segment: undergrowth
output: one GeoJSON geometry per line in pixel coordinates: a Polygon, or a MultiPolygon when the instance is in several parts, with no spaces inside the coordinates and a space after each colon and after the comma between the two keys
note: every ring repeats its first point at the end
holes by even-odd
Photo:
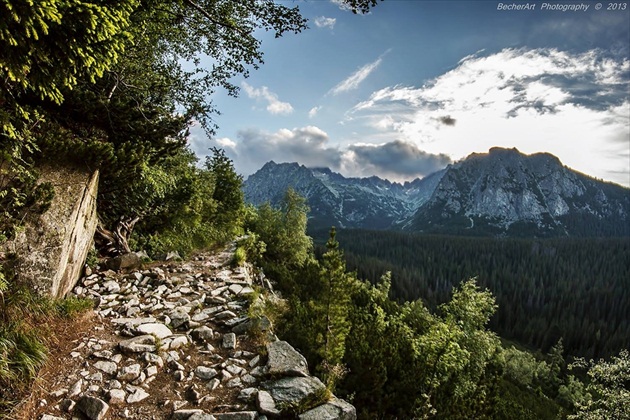
{"type": "Polygon", "coordinates": [[[46,361],[48,353],[48,347],[54,338],[48,332],[51,326],[66,319],[75,317],[93,307],[93,302],[88,299],[81,299],[74,297],[63,299],[55,299],[40,296],[27,288],[8,283],[0,298],[0,412],[10,407],[13,403],[17,394],[27,388],[31,381],[46,361]]]}

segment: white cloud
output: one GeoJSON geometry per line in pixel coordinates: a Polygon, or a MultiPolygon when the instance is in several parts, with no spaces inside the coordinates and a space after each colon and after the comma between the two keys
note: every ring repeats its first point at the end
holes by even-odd
{"type": "Polygon", "coordinates": [[[445,154],[434,154],[423,151],[415,144],[399,140],[374,144],[357,143],[342,147],[333,145],[327,133],[315,125],[291,129],[283,128],[273,132],[256,129],[240,130],[236,140],[225,138],[209,140],[202,143],[194,142],[191,145],[198,155],[207,155],[209,148],[216,146],[224,148],[228,156],[233,159],[236,170],[245,175],[250,175],[259,169],[267,162],[272,160],[278,163],[289,162],[297,162],[308,167],[327,167],[346,176],[363,177],[376,175],[396,181],[403,181],[425,176],[444,167],[452,161],[445,154]]]}
{"type": "Polygon", "coordinates": [[[293,111],[293,106],[289,103],[280,101],[277,95],[269,90],[265,85],[260,88],[255,88],[245,82],[242,82],[243,88],[249,97],[253,99],[261,99],[267,102],[267,111],[274,115],[283,114],[291,114],[293,111]]]}
{"type": "Polygon", "coordinates": [[[314,21],[315,25],[319,28],[325,28],[334,29],[334,27],[336,23],[336,18],[331,18],[323,16],[318,16],[320,17],[316,17],[314,21]]]}
{"type": "Polygon", "coordinates": [[[379,57],[376,61],[367,64],[360,68],[347,78],[338,84],[329,91],[330,94],[336,95],[340,93],[352,90],[358,88],[361,82],[362,82],[379,66],[382,61],[382,57],[379,57]]]}
{"type": "Polygon", "coordinates": [[[393,86],[374,92],[369,99],[356,105],[347,115],[347,120],[368,126],[379,133],[417,144],[428,153],[446,153],[455,160],[474,152],[483,152],[494,146],[516,147],[526,153],[545,151],[555,154],[568,166],[591,175],[626,185],[630,185],[630,165],[628,161],[630,146],[630,97],[628,93],[630,60],[604,57],[600,51],[573,54],[552,49],[521,50],[507,49],[488,56],[473,55],[462,59],[456,68],[419,87],[393,86]]]}
{"type": "Polygon", "coordinates": [[[314,118],[317,114],[322,108],[321,106],[318,106],[311,108],[308,113],[309,118],[314,118]]]}

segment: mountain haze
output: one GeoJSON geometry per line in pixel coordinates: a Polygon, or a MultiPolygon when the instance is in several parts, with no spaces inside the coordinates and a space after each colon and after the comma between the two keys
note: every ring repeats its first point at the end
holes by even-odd
{"type": "Polygon", "coordinates": [[[426,177],[402,184],[388,181],[375,176],[367,178],[347,178],[326,168],[310,168],[294,163],[268,163],[246,180],[243,187],[247,202],[257,205],[267,202],[277,206],[288,187],[292,187],[307,199],[310,209],[310,225],[313,229],[329,227],[333,225],[344,228],[399,229],[414,231],[471,235],[522,236],[630,236],[630,190],[618,185],[597,180],[562,165],[558,158],[548,153],[524,154],[515,149],[493,148],[487,153],[473,153],[466,158],[426,177]]]}

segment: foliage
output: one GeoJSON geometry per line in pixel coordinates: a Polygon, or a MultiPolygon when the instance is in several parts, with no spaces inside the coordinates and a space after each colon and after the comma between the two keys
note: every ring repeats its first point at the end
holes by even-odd
{"type": "Polygon", "coordinates": [[[339,230],[337,236],[344,252],[349,269],[357,271],[359,278],[374,281],[384,272],[392,271],[392,296],[399,301],[411,301],[421,298],[431,310],[449,299],[450,291],[457,279],[476,277],[479,284],[489,289],[496,297],[498,308],[496,314],[490,320],[490,328],[506,339],[513,340],[524,346],[546,352],[562,337],[565,355],[592,357],[609,356],[630,345],[630,326],[624,309],[629,302],[630,278],[630,240],[626,238],[576,238],[548,239],[469,238],[361,230],[339,230]]]}
{"type": "Polygon", "coordinates": [[[589,379],[586,390],[590,395],[577,403],[577,413],[568,417],[570,419],[580,420],[603,419],[630,419],[630,352],[625,348],[617,356],[613,356],[610,361],[601,360],[597,362],[591,360],[588,364],[583,360],[577,360],[572,367],[589,367],[587,374],[589,379]]]}

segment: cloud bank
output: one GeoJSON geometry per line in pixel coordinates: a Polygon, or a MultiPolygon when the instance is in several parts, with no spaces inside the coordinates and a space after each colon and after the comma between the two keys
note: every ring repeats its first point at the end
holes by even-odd
{"type": "Polygon", "coordinates": [[[427,153],[444,154],[456,160],[474,151],[483,152],[494,146],[516,147],[526,153],[547,151],[560,157],[564,164],[586,173],[626,185],[630,184],[628,157],[630,146],[630,60],[606,55],[596,49],[576,55],[554,49],[506,49],[484,57],[478,54],[465,57],[451,70],[419,87],[409,86],[392,86],[376,91],[349,111],[344,122],[362,125],[379,134],[373,137],[381,138],[385,135],[416,144],[427,153]]]}
{"type": "Polygon", "coordinates": [[[276,162],[298,162],[309,167],[327,167],[346,176],[365,177],[376,175],[396,181],[403,181],[425,176],[445,167],[451,160],[448,156],[441,154],[432,154],[419,149],[415,144],[399,140],[377,144],[356,143],[343,147],[333,145],[327,133],[314,125],[291,129],[281,129],[275,132],[268,132],[256,129],[239,130],[236,140],[225,138],[214,139],[210,142],[192,141],[191,145],[198,155],[206,155],[209,147],[217,146],[225,149],[228,156],[233,159],[236,169],[245,175],[250,175],[272,159],[276,162]]]}

